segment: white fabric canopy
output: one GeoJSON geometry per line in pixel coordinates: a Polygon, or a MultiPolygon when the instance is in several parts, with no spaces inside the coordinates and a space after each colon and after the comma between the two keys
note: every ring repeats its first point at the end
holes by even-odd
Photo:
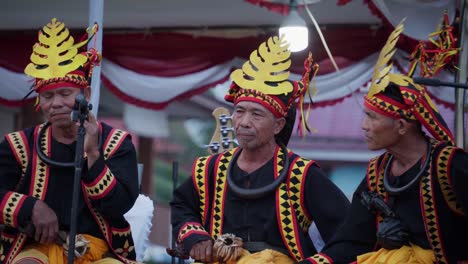
{"type": "Polygon", "coordinates": [[[140,74],[136,72],[126,69],[108,60],[103,60],[102,69],[103,74],[123,93],[132,97],[145,101],[160,103],[168,101],[180,95],[189,91],[217,81],[228,75],[231,69],[231,62],[220,64],[202,71],[178,77],[160,77],[140,74]]]}
{"type": "Polygon", "coordinates": [[[435,31],[442,20],[442,15],[446,10],[451,23],[454,19],[457,5],[455,0],[377,0],[372,0],[388,21],[395,27],[405,18],[405,28],[403,34],[414,39],[421,40],[427,40],[429,34],[433,33],[435,31]]]}
{"type": "Polygon", "coordinates": [[[1,81],[0,98],[10,101],[18,101],[22,99],[29,91],[33,83],[33,79],[22,73],[18,73],[10,71],[4,68],[0,67],[0,79],[1,81]]]}

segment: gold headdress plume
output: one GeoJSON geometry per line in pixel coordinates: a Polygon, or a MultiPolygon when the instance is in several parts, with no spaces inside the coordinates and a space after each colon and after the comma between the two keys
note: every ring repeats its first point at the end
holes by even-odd
{"type": "Polygon", "coordinates": [[[59,77],[63,77],[67,74],[85,64],[88,59],[86,55],[78,53],[78,49],[87,44],[88,40],[83,41],[74,45],[74,38],[70,35],[69,31],[62,22],[58,21],[55,17],[39,32],[39,43],[36,43],[33,47],[33,52],[31,56],[32,63],[29,63],[25,69],[25,73],[33,77],[41,79],[49,79],[59,77]]]}
{"type": "Polygon", "coordinates": [[[235,70],[231,75],[232,80],[239,86],[245,89],[251,88],[259,91],[265,94],[276,95],[290,93],[293,89],[292,83],[288,82],[289,74],[289,68],[291,64],[290,56],[290,52],[283,38],[280,39],[276,36],[269,38],[267,42],[263,42],[258,49],[253,51],[250,55],[249,60],[243,64],[242,69],[235,70]]]}
{"type": "MultiPolygon", "coordinates": [[[[385,45],[382,49],[376,64],[370,88],[367,96],[372,97],[377,94],[384,91],[391,81],[393,83],[400,86],[407,86],[410,84],[420,91],[424,89],[423,87],[419,85],[414,83],[412,79],[408,76],[400,74],[394,74],[390,72],[392,68],[393,64],[390,60],[396,51],[395,47],[398,41],[400,35],[404,29],[403,22],[404,24],[404,18],[390,35],[385,45]]],[[[432,100],[428,100],[428,102],[432,108],[437,109],[432,100]]]]}
{"type": "Polygon", "coordinates": [[[374,70],[374,74],[372,77],[372,83],[367,96],[371,97],[378,93],[383,92],[390,82],[390,80],[395,83],[401,85],[407,85],[410,79],[404,76],[390,73],[393,65],[391,61],[392,58],[395,53],[396,49],[395,47],[402,32],[404,28],[403,25],[404,19],[393,31],[388,38],[388,39],[381,51],[374,70]]]}

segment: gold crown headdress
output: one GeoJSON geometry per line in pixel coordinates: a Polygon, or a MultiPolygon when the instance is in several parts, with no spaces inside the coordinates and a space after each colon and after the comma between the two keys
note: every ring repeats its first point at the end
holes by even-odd
{"type": "Polygon", "coordinates": [[[39,42],[33,46],[33,52],[30,57],[31,61],[26,67],[24,71],[27,75],[36,78],[33,90],[39,93],[46,90],[59,87],[65,84],[71,87],[84,88],[89,87],[88,79],[92,74],[92,67],[100,62],[100,54],[93,48],[86,52],[79,53],[79,49],[86,45],[98,30],[97,24],[92,27],[90,37],[75,44],[74,38],[70,34],[69,30],[65,26],[65,24],[54,18],[38,32],[38,37],[39,42]]]}
{"type": "MultiPolygon", "coordinates": [[[[318,64],[314,62],[311,53],[304,62],[305,71],[300,81],[289,81],[289,69],[291,65],[290,52],[284,38],[279,38],[275,36],[269,38],[266,42],[261,43],[258,48],[251,53],[248,61],[243,64],[242,69],[235,70],[231,75],[233,82],[228,92],[225,97],[226,100],[235,104],[241,101],[253,101],[262,104],[268,109],[277,117],[286,117],[289,109],[295,104],[298,98],[301,109],[304,102],[304,94],[308,89],[309,83],[318,71],[318,64]]],[[[304,120],[302,111],[301,110],[302,126],[309,130],[307,123],[304,120]]]]}
{"type": "Polygon", "coordinates": [[[250,55],[249,60],[243,64],[242,69],[235,70],[231,75],[231,79],[239,86],[243,88],[249,88],[254,89],[265,94],[272,95],[289,94],[293,89],[293,84],[288,81],[289,75],[289,69],[291,65],[290,57],[291,53],[283,38],[279,39],[276,37],[271,37],[265,42],[261,43],[257,50],[254,50],[250,55]]]}

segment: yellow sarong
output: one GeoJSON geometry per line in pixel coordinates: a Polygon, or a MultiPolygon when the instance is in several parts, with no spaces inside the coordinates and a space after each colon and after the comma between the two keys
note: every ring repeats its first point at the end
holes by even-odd
{"type": "MultiPolygon", "coordinates": [[[[67,264],[68,257],[64,254],[64,250],[62,246],[54,243],[45,244],[35,243],[24,248],[15,258],[11,264],[15,264],[21,260],[34,260],[39,263],[48,264],[67,264]]],[[[88,235],[82,235],[90,242],[88,250],[85,255],[79,258],[75,258],[74,264],[118,264],[123,263],[117,259],[107,258],[102,259],[103,255],[109,250],[107,244],[104,240],[88,235]]]]}
{"type": "Polygon", "coordinates": [[[420,247],[412,244],[409,246],[404,246],[399,249],[389,250],[383,248],[377,251],[364,254],[357,257],[357,264],[396,264],[400,263],[413,264],[433,264],[435,261],[435,257],[433,251],[429,249],[423,249],[420,247]]]}
{"type": "Polygon", "coordinates": [[[295,263],[290,257],[280,252],[269,249],[266,249],[259,252],[253,253],[254,254],[249,253],[240,258],[237,263],[240,264],[258,263],[259,264],[291,264],[295,263]]]}
{"type": "MultiPolygon", "coordinates": [[[[291,264],[295,263],[290,257],[280,252],[269,249],[266,249],[259,252],[254,253],[250,253],[246,250],[244,250],[241,258],[236,262],[228,263],[231,264],[235,263],[240,264],[291,264]]],[[[218,262],[214,262],[214,264],[218,264],[218,262]]],[[[193,263],[196,264],[198,263],[193,263]]]]}

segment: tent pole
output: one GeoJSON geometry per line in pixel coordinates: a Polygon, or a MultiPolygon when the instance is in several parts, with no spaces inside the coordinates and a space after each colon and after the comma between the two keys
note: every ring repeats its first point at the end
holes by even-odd
{"type": "MultiPolygon", "coordinates": [[[[102,54],[102,47],[103,25],[103,18],[104,0],[89,0],[89,17],[88,22],[90,30],[96,22],[99,28],[97,32],[94,37],[94,40],[91,40],[88,44],[88,49],[95,48],[98,52],[102,54]]],[[[93,76],[91,82],[91,95],[90,102],[93,106],[92,111],[96,118],[97,116],[99,106],[100,90],[100,84],[101,66],[94,66],[93,72],[93,76]]]]}
{"type": "MultiPolygon", "coordinates": [[[[468,31],[467,23],[466,19],[468,8],[466,4],[467,0],[460,0],[460,4],[459,11],[460,9],[459,42],[459,47],[461,48],[458,65],[459,69],[456,75],[456,82],[462,83],[466,83],[468,80],[467,76],[468,60],[468,41],[466,40],[468,31]]],[[[464,129],[464,109],[465,89],[460,88],[456,88],[455,93],[455,140],[458,147],[465,148],[464,129]]]]}

